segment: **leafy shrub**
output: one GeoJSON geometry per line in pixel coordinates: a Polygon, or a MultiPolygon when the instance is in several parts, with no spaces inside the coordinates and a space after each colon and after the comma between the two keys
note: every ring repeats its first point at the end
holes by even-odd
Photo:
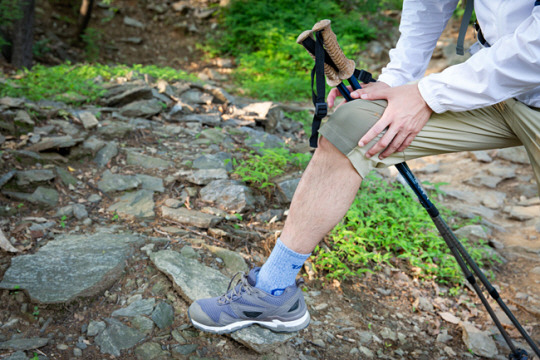
{"type": "Polygon", "coordinates": [[[351,1],[343,2],[335,0],[286,0],[282,1],[260,0],[232,0],[230,4],[221,14],[222,31],[212,35],[204,48],[211,57],[220,54],[234,55],[239,66],[233,76],[248,95],[275,100],[293,100],[309,97],[309,71],[313,66],[313,61],[304,48],[296,43],[297,36],[305,30],[311,29],[316,22],[322,19],[332,19],[332,26],[346,55],[351,57],[359,53],[363,43],[375,38],[377,33],[376,28],[369,24],[368,17],[378,17],[378,10],[397,1],[351,1]]]}
{"type": "MultiPolygon", "coordinates": [[[[14,21],[21,19],[23,15],[21,8],[21,3],[17,0],[5,0],[0,2],[0,24],[3,29],[4,30],[12,25],[14,21]]],[[[0,49],[5,46],[10,44],[0,33],[0,49]]]]}
{"type": "Polygon", "coordinates": [[[86,59],[91,62],[97,60],[99,56],[99,46],[98,44],[102,41],[103,35],[100,30],[93,28],[86,28],[84,34],[80,35],[85,45],[84,50],[85,48],[86,59]]]}
{"type": "MultiPolygon", "coordinates": [[[[371,271],[382,264],[390,264],[391,258],[402,259],[417,271],[420,277],[434,279],[441,283],[462,284],[464,279],[460,269],[443,239],[440,236],[427,213],[411,194],[400,184],[391,184],[374,176],[368,176],[362,185],[362,189],[344,218],[330,234],[330,246],[317,246],[315,265],[318,269],[326,272],[328,277],[341,279],[371,271]]],[[[481,241],[474,244],[463,242],[464,246],[479,266],[484,266],[484,260],[495,261],[486,250],[487,244],[481,241]]],[[[444,218],[448,218],[448,210],[440,209],[444,214],[444,218]]]]}

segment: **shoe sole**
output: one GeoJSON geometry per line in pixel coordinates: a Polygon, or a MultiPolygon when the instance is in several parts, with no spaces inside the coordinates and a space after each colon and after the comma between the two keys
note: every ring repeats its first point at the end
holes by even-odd
{"type": "Polygon", "coordinates": [[[310,322],[310,316],[308,311],[300,318],[296,320],[284,322],[276,319],[269,321],[261,321],[245,320],[218,327],[212,326],[204,325],[193,320],[188,311],[188,316],[192,324],[198,329],[207,332],[217,334],[227,334],[250,326],[256,324],[275,332],[295,332],[306,328],[310,322]]]}

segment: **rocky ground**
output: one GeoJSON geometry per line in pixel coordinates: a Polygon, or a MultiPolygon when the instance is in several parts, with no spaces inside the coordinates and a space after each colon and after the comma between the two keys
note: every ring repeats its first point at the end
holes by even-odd
{"type": "MultiPolygon", "coordinates": [[[[140,74],[102,84],[108,91],[99,103],[76,107],[49,101],[34,102],[12,98],[0,98],[0,359],[421,359],[505,359],[509,351],[473,292],[452,296],[449,289],[429,281],[419,281],[413,270],[404,266],[384,267],[382,271],[350,281],[327,283],[307,264],[301,274],[306,278],[306,299],[313,320],[309,328],[294,334],[276,334],[255,326],[227,336],[209,335],[191,328],[185,311],[194,299],[222,294],[233,274],[263,263],[280,231],[300,173],[291,168],[272,193],[257,192],[232,174],[231,159],[241,159],[243,149],[258,151],[258,142],[270,148],[284,144],[294,151],[308,152],[302,125],[284,116],[283,110],[292,111],[292,106],[233,97],[209,78],[228,73],[227,67],[218,67],[215,72],[206,71],[206,85],[183,82],[166,83],[140,74]]],[[[504,262],[491,269],[503,298],[534,339],[540,343],[540,201],[530,165],[522,148],[438,156],[408,163],[422,181],[445,184],[439,201],[462,218],[482,217],[482,225],[465,226],[457,231],[462,237],[487,239],[504,262]]],[[[431,67],[432,71],[455,61],[449,43],[441,43],[431,67]]],[[[379,172],[389,181],[400,181],[394,169],[379,172]]],[[[515,329],[507,327],[512,338],[526,348],[515,329]]],[[[381,44],[372,43],[374,57],[380,56],[381,44]]]]}

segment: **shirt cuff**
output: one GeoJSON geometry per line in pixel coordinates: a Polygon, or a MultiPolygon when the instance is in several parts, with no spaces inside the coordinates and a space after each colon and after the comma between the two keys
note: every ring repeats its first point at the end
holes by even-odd
{"type": "Polygon", "coordinates": [[[385,83],[391,87],[395,87],[395,86],[399,85],[399,79],[387,74],[382,74],[378,77],[377,81],[380,81],[385,83]]]}
{"type": "Polygon", "coordinates": [[[418,83],[418,88],[420,93],[424,100],[431,109],[436,113],[442,113],[448,111],[440,103],[437,98],[433,89],[430,89],[427,78],[422,78],[418,83]]]}

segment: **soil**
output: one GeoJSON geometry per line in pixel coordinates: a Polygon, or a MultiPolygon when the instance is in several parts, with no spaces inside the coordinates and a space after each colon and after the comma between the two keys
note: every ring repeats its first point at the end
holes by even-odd
{"type": "MultiPolygon", "coordinates": [[[[349,328],[378,332],[387,327],[411,337],[404,341],[385,339],[378,346],[378,358],[399,359],[397,348],[413,354],[416,348],[419,352],[415,359],[434,359],[429,349],[443,346],[433,341],[444,328],[454,338],[446,345],[459,354],[454,359],[466,358],[467,350],[462,342],[460,328],[419,310],[412,305],[420,295],[430,299],[436,299],[449,290],[429,281],[422,282],[414,278],[409,269],[396,261],[396,268],[384,267],[381,272],[353,280],[331,283],[315,278],[307,278],[308,292],[317,304],[328,304],[328,308],[311,311],[316,324],[300,333],[305,342],[281,347],[267,358],[297,359],[301,353],[316,359],[336,359],[363,358],[348,352],[358,344],[349,328]]],[[[99,19],[107,18],[107,8],[96,7],[94,19],[90,26],[99,29],[104,39],[99,45],[99,61],[107,63],[134,63],[164,65],[198,73],[206,67],[215,66],[215,62],[205,58],[197,46],[214,27],[215,19],[200,20],[193,16],[194,9],[183,13],[157,13],[135,0],[114,0],[113,6],[120,9],[110,21],[103,23],[99,19]],[[124,16],[135,18],[147,25],[142,29],[123,25],[124,16]],[[124,38],[137,37],[142,39],[141,46],[118,40],[118,33],[124,38]]],[[[70,304],[38,306],[32,311],[20,311],[29,301],[21,291],[0,291],[0,320],[3,324],[13,314],[25,317],[18,328],[23,337],[39,336],[46,320],[53,319],[43,333],[54,333],[55,339],[76,340],[81,334],[81,328],[90,321],[108,316],[118,306],[117,299],[133,291],[140,282],[148,282],[147,292],[142,297],[153,297],[149,290],[155,284],[169,280],[152,266],[142,255],[129,259],[127,272],[118,283],[114,284],[105,296],[78,300],[70,304]]],[[[516,309],[513,314],[532,332],[533,339],[540,340],[540,318],[524,308],[516,298],[517,292],[540,296],[540,275],[531,275],[530,270],[538,265],[538,255],[523,253],[518,247],[540,250],[539,235],[529,228],[524,232],[522,222],[509,220],[501,215],[496,224],[505,228],[507,232],[496,232],[496,238],[510,250],[507,264],[495,267],[496,280],[503,298],[516,309]]],[[[49,2],[40,2],[41,11],[53,15],[48,19],[38,21],[37,39],[42,39],[53,33],[59,40],[57,50],[39,59],[50,64],[70,58],[75,61],[82,59],[83,49],[69,46],[73,25],[62,19],[74,9],[49,2]]],[[[199,344],[201,350],[196,354],[201,358],[258,359],[262,357],[226,336],[217,336],[194,332],[189,342],[199,344]]],[[[440,164],[441,168],[437,175],[429,174],[421,178],[432,182],[447,181],[461,185],[477,168],[477,162],[465,161],[463,155],[446,155],[421,160],[440,164]],[[455,171],[458,162],[460,172],[455,171]]],[[[441,311],[450,308],[457,308],[461,302],[468,302],[467,311],[462,311],[463,320],[472,320],[490,330],[491,324],[473,292],[466,292],[459,300],[444,297],[441,304],[434,304],[441,311]]],[[[244,224],[246,229],[263,228],[262,239],[246,245],[246,253],[252,255],[252,264],[261,264],[253,259],[267,256],[272,245],[274,232],[281,228],[282,223],[278,222],[272,225],[244,224]]],[[[56,346],[50,345],[35,352],[47,355],[49,359],[73,359],[72,351],[58,350],[56,346]]],[[[136,222],[123,222],[122,227],[143,234],[161,236],[153,231],[163,224],[155,223],[143,228],[136,222]]],[[[189,304],[173,291],[168,291],[166,297],[178,306],[177,311],[185,314],[189,304]]],[[[515,180],[506,180],[500,189],[510,197],[519,199],[520,195],[516,190],[515,180]]],[[[102,355],[96,346],[91,346],[84,351],[84,359],[115,358],[102,355]]],[[[167,331],[154,333],[154,340],[165,346],[175,343],[167,331]]],[[[51,216],[39,209],[21,209],[19,216],[51,216]]],[[[0,259],[0,278],[4,273],[13,257],[4,255],[0,259]]],[[[205,8],[217,2],[189,1],[191,8],[205,8]]],[[[444,36],[449,42],[455,41],[456,33],[454,24],[444,36]]],[[[178,316],[172,328],[186,326],[186,317],[178,316]]],[[[180,250],[186,243],[172,241],[168,247],[173,250],[180,250]]],[[[533,175],[529,166],[518,171],[525,176],[533,175]]],[[[152,138],[144,138],[142,133],[139,139],[157,145],[152,138]]],[[[116,359],[134,359],[134,354],[126,354],[116,359]]],[[[513,339],[519,339],[519,334],[511,330],[513,339]]],[[[0,352],[0,358],[4,358],[8,352],[0,352]]],[[[79,170],[86,172],[84,163],[79,170]]],[[[412,162],[410,167],[420,166],[412,162]]]]}

